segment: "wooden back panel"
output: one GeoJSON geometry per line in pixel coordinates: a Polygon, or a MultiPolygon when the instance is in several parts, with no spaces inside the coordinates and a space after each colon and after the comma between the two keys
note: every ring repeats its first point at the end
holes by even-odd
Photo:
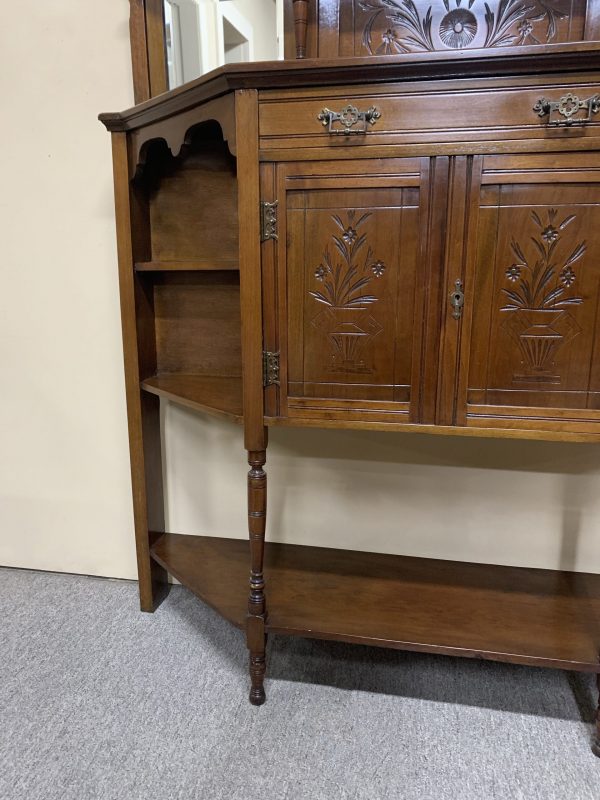
{"type": "MultiPolygon", "coordinates": [[[[461,49],[488,48],[598,40],[600,36],[600,2],[595,0],[459,0],[310,0],[308,4],[308,22],[305,52],[308,58],[358,57],[396,55],[404,53],[443,51],[458,53],[461,49]]],[[[295,58],[293,28],[294,0],[287,0],[286,17],[286,58],[295,58]]]]}
{"type": "Polygon", "coordinates": [[[237,187],[236,162],[223,141],[199,142],[196,147],[192,147],[178,159],[166,158],[161,165],[149,164],[150,168],[159,169],[155,185],[149,194],[152,260],[159,261],[212,260],[236,259],[239,252],[237,214],[237,187]]]}
{"type": "Polygon", "coordinates": [[[225,376],[241,376],[241,329],[239,273],[231,272],[198,272],[158,273],[146,279],[153,283],[156,333],[157,372],[225,376]]]}

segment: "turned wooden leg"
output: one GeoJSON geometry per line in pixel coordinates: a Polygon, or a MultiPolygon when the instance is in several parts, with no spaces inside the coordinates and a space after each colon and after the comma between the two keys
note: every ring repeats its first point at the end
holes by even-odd
{"type": "Polygon", "coordinates": [[[247,633],[247,645],[249,649],[251,687],[249,699],[253,705],[262,705],[266,699],[263,685],[266,669],[266,644],[265,623],[266,619],[265,586],[263,570],[266,521],[267,477],[263,467],[266,461],[266,450],[249,452],[248,459],[251,468],[248,474],[248,521],[251,559],[250,590],[248,602],[247,633]]]}
{"type": "Polygon", "coordinates": [[[599,694],[599,699],[597,708],[596,717],[594,737],[592,745],[592,751],[596,756],[600,757],[600,674],[596,675],[599,694]]]}

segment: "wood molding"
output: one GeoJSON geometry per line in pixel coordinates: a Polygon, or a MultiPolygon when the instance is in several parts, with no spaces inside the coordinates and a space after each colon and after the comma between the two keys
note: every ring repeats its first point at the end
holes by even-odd
{"type": "Polygon", "coordinates": [[[326,85],[331,87],[341,85],[393,82],[403,83],[416,80],[502,77],[536,75],[543,73],[548,75],[590,71],[596,68],[600,51],[597,43],[563,44],[514,48],[497,48],[485,50],[464,50],[459,60],[443,52],[428,53],[426,58],[421,54],[405,54],[387,57],[290,60],[279,62],[275,70],[271,62],[262,62],[226,65],[170,91],[165,99],[154,98],[140,106],[121,112],[101,113],[99,118],[109,131],[129,131],[169,117],[237,89],[285,89],[326,85]]]}

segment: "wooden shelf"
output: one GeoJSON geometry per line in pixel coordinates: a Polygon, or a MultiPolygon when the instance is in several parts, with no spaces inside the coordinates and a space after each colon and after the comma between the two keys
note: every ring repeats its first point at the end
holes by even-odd
{"type": "Polygon", "coordinates": [[[158,261],[140,262],[135,264],[135,270],[139,272],[159,272],[166,271],[170,272],[179,271],[239,271],[239,263],[237,259],[208,259],[206,260],[158,261]]]}
{"type": "MultiPolygon", "coordinates": [[[[271,543],[267,544],[265,571],[268,595],[268,632],[335,640],[409,650],[481,658],[522,664],[599,672],[600,634],[600,575],[486,565],[271,543]]],[[[248,541],[172,534],[163,534],[152,547],[153,558],[193,592],[240,629],[245,623],[249,564],[248,541]]]]}
{"type": "Polygon", "coordinates": [[[141,385],[144,390],[159,396],[164,397],[178,404],[214,415],[226,418],[240,424],[243,422],[242,392],[242,379],[238,377],[229,377],[194,375],[175,373],[165,373],[154,376],[143,381],[141,385]]]}

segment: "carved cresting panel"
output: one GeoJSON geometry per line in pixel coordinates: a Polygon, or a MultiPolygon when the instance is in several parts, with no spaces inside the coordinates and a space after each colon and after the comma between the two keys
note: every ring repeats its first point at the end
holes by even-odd
{"type": "Polygon", "coordinates": [[[355,55],[380,55],[470,48],[501,47],[575,41],[583,38],[585,15],[585,3],[577,0],[471,0],[354,0],[355,55]]]}

